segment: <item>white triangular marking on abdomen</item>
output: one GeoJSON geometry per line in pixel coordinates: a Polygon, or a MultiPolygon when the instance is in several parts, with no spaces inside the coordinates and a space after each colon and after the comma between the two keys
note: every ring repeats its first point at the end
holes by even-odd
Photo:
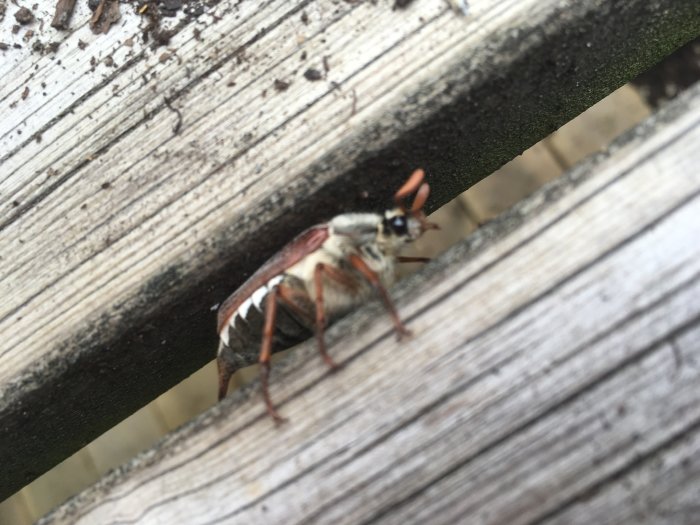
{"type": "Polygon", "coordinates": [[[267,286],[270,291],[282,281],[284,276],[283,275],[279,275],[272,278],[267,282],[267,286]]]}
{"type": "Polygon", "coordinates": [[[260,311],[262,312],[262,302],[268,292],[267,286],[263,285],[254,292],[251,297],[253,305],[260,311]]]}
{"type": "Polygon", "coordinates": [[[232,324],[233,326],[233,319],[230,324],[226,324],[219,334],[220,335],[220,339],[223,341],[226,346],[229,346],[229,329],[232,324]]]}
{"type": "MultiPolygon", "coordinates": [[[[251,298],[247,298],[241,305],[237,311],[236,314],[241,316],[241,318],[245,319],[250,308],[252,304],[251,298]]],[[[235,320],[235,315],[234,318],[235,320]]]]}

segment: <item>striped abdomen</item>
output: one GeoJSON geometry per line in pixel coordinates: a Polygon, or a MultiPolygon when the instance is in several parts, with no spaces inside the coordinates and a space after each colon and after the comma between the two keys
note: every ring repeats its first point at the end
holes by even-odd
{"type": "MultiPolygon", "coordinates": [[[[242,303],[220,332],[219,358],[223,359],[230,374],[241,368],[257,362],[260,351],[265,315],[265,307],[268,295],[277,286],[282,284],[291,289],[301,290],[296,278],[285,275],[281,275],[273,278],[256,290],[242,303]]],[[[313,336],[313,322],[314,316],[313,303],[309,300],[301,301],[297,300],[297,305],[307,313],[304,317],[291,310],[285,302],[278,300],[272,349],[273,353],[289,348],[313,336]]]]}

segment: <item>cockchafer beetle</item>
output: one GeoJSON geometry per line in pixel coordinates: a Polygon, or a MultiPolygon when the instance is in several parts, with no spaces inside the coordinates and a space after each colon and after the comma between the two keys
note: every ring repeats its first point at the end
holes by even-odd
{"type": "Polygon", "coordinates": [[[325,349],[324,332],[326,326],[367,300],[374,292],[378,293],[390,315],[399,338],[410,333],[401,321],[386,289],[394,282],[396,262],[424,262],[429,259],[418,257],[403,257],[399,255],[401,248],[421,236],[426,230],[439,228],[435,224],[428,222],[422,209],[429,195],[429,185],[423,181],[424,171],[417,168],[394,196],[395,207],[382,213],[347,213],[336,216],[329,221],[308,228],[271,258],[222,304],[218,311],[218,331],[220,338],[217,360],[219,377],[219,399],[225,397],[231,375],[252,361],[259,345],[258,358],[263,397],[268,414],[277,422],[284,421],[272,403],[268,385],[271,353],[291,347],[311,337],[315,331],[321,357],[332,369],[337,367],[325,349]],[[411,207],[406,206],[406,199],[415,193],[415,198],[411,207]]]}

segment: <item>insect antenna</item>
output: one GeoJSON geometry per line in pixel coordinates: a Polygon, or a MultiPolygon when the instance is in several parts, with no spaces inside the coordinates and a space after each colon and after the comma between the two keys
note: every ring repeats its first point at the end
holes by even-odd
{"type": "Polygon", "coordinates": [[[406,214],[410,214],[419,220],[423,231],[434,229],[439,229],[439,226],[426,220],[425,215],[422,209],[428,198],[430,191],[429,185],[423,181],[425,174],[423,169],[416,169],[409,178],[395,194],[394,199],[397,207],[401,209],[406,214]],[[408,197],[415,193],[415,198],[411,207],[407,207],[405,201],[408,197]]]}
{"type": "Polygon", "coordinates": [[[411,212],[414,213],[421,211],[429,195],[430,189],[428,183],[423,183],[418,190],[412,206],[411,208],[411,212]]]}
{"type": "Polygon", "coordinates": [[[425,175],[424,170],[419,168],[415,170],[409,178],[395,194],[394,198],[396,205],[404,211],[408,210],[407,209],[403,201],[409,196],[417,191],[421,185],[425,175]]]}

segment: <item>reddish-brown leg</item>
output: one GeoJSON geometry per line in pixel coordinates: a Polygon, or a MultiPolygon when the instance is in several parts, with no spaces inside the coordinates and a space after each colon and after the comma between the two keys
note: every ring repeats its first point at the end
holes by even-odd
{"type": "Polygon", "coordinates": [[[272,345],[272,340],[275,328],[276,313],[277,305],[278,289],[276,288],[268,293],[265,311],[265,322],[263,331],[261,349],[259,358],[261,383],[263,396],[266,408],[269,415],[273,418],[276,423],[281,423],[286,420],[276,410],[271,400],[269,392],[269,382],[270,364],[272,345]]]}
{"type": "MultiPolygon", "coordinates": [[[[226,396],[230,379],[232,374],[227,365],[221,357],[218,357],[217,360],[218,376],[219,380],[218,397],[219,402],[226,396]]],[[[219,344],[223,344],[223,342],[219,344]]]]}
{"type": "Polygon", "coordinates": [[[326,323],[323,300],[323,280],[324,274],[330,274],[330,267],[322,263],[318,263],[315,268],[314,274],[315,296],[316,330],[316,335],[319,351],[325,363],[332,369],[337,369],[338,365],[331,359],[326,350],[324,336],[324,331],[326,323]]]}
{"type": "Polygon", "coordinates": [[[349,258],[350,263],[369,281],[378,292],[393,321],[399,340],[404,336],[411,336],[410,330],[406,328],[400,319],[393,303],[386,289],[382,284],[378,275],[358,256],[352,253],[349,258]]]}
{"type": "Polygon", "coordinates": [[[283,302],[296,314],[300,317],[304,318],[309,322],[314,322],[313,316],[299,305],[296,298],[303,297],[304,301],[309,301],[308,296],[305,292],[301,292],[283,284],[279,284],[277,288],[279,300],[283,302]]]}

